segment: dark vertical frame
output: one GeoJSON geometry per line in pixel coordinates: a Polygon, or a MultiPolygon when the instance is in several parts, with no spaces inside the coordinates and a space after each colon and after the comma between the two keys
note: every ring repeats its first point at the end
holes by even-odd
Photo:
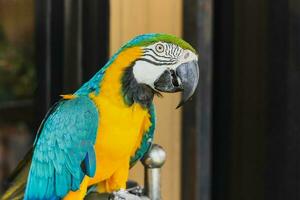
{"type": "Polygon", "coordinates": [[[83,80],[86,81],[107,62],[107,59],[109,55],[109,0],[104,0],[99,1],[95,0],[83,0],[83,33],[82,31],[83,48],[82,52],[83,80]]]}
{"type": "MultiPolygon", "coordinates": [[[[300,78],[299,56],[300,50],[300,6],[299,1],[291,0],[287,1],[283,0],[274,1],[268,0],[230,0],[225,2],[221,1],[214,1],[214,54],[213,93],[213,112],[212,125],[213,129],[212,178],[211,198],[216,200],[220,199],[228,200],[299,199],[300,173],[299,169],[300,139],[299,133],[300,129],[299,117],[300,109],[300,78]]],[[[202,180],[191,179],[195,182],[187,182],[182,184],[198,183],[202,180]]],[[[192,115],[195,111],[191,109],[188,114],[192,115]]],[[[202,199],[191,195],[191,199],[202,199]]],[[[188,184],[187,189],[194,188],[188,184]]],[[[200,153],[199,159],[203,162],[200,153]]],[[[190,141],[196,140],[194,136],[190,141]]],[[[192,125],[198,121],[192,121],[192,125]]]]}
{"type": "Polygon", "coordinates": [[[299,1],[291,0],[287,1],[282,0],[278,1],[269,1],[268,8],[268,27],[269,37],[267,41],[268,53],[268,73],[267,77],[268,83],[268,95],[267,114],[268,118],[267,129],[267,133],[266,137],[268,138],[266,145],[267,150],[266,154],[267,156],[265,173],[266,183],[266,191],[265,198],[274,200],[287,199],[300,199],[300,192],[299,188],[300,184],[300,134],[299,136],[300,128],[300,77],[300,42],[299,38],[300,30],[300,6],[299,1]]]}
{"type": "Polygon", "coordinates": [[[207,200],[211,199],[211,138],[212,98],[212,71],[212,41],[213,37],[212,32],[212,13],[213,2],[210,0],[186,0],[184,3],[184,38],[192,44],[199,52],[199,58],[200,74],[199,85],[192,101],[186,104],[183,109],[182,144],[182,194],[181,199],[196,199],[207,200]]]}
{"type": "Polygon", "coordinates": [[[269,14],[268,23],[268,30],[269,34],[268,43],[268,56],[269,58],[268,63],[272,68],[269,67],[267,78],[269,82],[267,86],[269,104],[267,106],[268,111],[267,114],[269,119],[267,129],[267,155],[266,166],[273,166],[270,168],[266,167],[266,198],[275,200],[280,199],[298,199],[296,198],[290,198],[290,195],[285,196],[284,172],[286,163],[284,164],[279,162],[285,162],[285,146],[288,141],[287,134],[288,133],[287,128],[287,101],[288,94],[287,85],[287,75],[289,49],[288,48],[289,21],[288,17],[289,13],[288,8],[289,1],[281,1],[283,0],[269,3],[268,10],[269,14]],[[281,15],[276,14],[280,11],[281,15]],[[282,28],[276,28],[277,25],[282,28]],[[277,107],[276,109],[272,109],[272,107],[277,107]]]}
{"type": "Polygon", "coordinates": [[[231,107],[233,95],[233,90],[232,86],[233,82],[233,63],[234,53],[233,55],[235,33],[234,32],[234,0],[229,0],[227,1],[214,1],[214,8],[214,67],[215,69],[213,75],[214,80],[213,95],[213,134],[212,149],[213,153],[212,166],[212,192],[212,199],[216,200],[221,199],[226,199],[229,194],[229,190],[230,186],[227,181],[230,177],[228,172],[230,169],[230,165],[228,161],[232,159],[228,153],[231,149],[231,145],[232,141],[230,137],[232,128],[231,122],[233,117],[232,114],[233,112],[231,107]]]}
{"type": "MultiPolygon", "coordinates": [[[[289,142],[288,133],[289,131],[287,126],[288,116],[287,106],[288,100],[288,89],[287,76],[288,78],[289,48],[288,38],[289,32],[289,1],[284,1],[280,0],[269,4],[268,9],[269,14],[268,23],[269,38],[268,39],[268,50],[269,64],[273,69],[269,68],[268,79],[268,98],[269,104],[267,105],[269,122],[268,120],[267,134],[268,140],[266,144],[267,146],[267,155],[266,166],[273,166],[270,168],[266,168],[266,198],[277,200],[280,199],[298,199],[296,198],[291,198],[293,193],[286,195],[287,188],[286,188],[284,175],[286,170],[287,160],[286,149],[285,145],[289,142]],[[282,13],[281,15],[275,14],[279,12],[282,13]],[[276,28],[277,25],[282,28],[276,28]],[[272,107],[276,107],[276,109],[272,109],[272,107]]],[[[291,184],[287,187],[293,187],[291,184]]]]}
{"type": "Polygon", "coordinates": [[[64,10],[65,14],[64,27],[64,78],[63,89],[64,93],[70,93],[78,88],[82,83],[83,78],[82,71],[82,11],[83,13],[82,2],[84,0],[64,0],[64,4],[65,8],[64,10]]]}
{"type": "Polygon", "coordinates": [[[73,93],[83,82],[88,80],[92,75],[102,67],[108,58],[109,46],[109,0],[102,1],[92,0],[36,0],[36,57],[38,77],[38,84],[36,104],[38,105],[37,110],[37,126],[51,105],[59,99],[59,94],[73,93]]]}
{"type": "Polygon", "coordinates": [[[62,90],[63,60],[63,33],[64,11],[64,2],[60,0],[36,0],[36,55],[37,77],[38,85],[36,94],[37,94],[36,102],[39,107],[36,107],[37,111],[37,126],[49,108],[59,97],[59,95],[62,90]]]}
{"type": "Polygon", "coordinates": [[[212,199],[239,200],[265,199],[264,183],[266,140],[265,134],[267,121],[266,112],[266,97],[267,50],[267,0],[247,0],[243,1],[233,0],[225,2],[215,1],[215,6],[214,57],[214,90],[213,145],[213,191],[212,199]]]}
{"type": "Polygon", "coordinates": [[[235,1],[234,6],[234,43],[233,56],[232,100],[231,104],[232,114],[231,128],[228,136],[231,141],[231,145],[229,153],[230,157],[230,169],[228,173],[231,177],[227,180],[229,185],[229,190],[228,199],[258,199],[256,200],[264,199],[264,184],[265,150],[266,114],[266,80],[267,52],[266,48],[267,30],[266,26],[267,18],[266,8],[267,4],[266,0],[247,0],[243,1],[235,1]]]}

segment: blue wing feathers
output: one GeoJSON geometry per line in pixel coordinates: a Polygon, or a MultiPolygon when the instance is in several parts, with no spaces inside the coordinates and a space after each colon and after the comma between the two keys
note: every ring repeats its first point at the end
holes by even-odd
{"type": "Polygon", "coordinates": [[[96,157],[95,152],[93,147],[90,147],[85,157],[83,165],[84,165],[84,173],[89,176],[92,177],[95,175],[96,169],[96,157]]]}
{"type": "Polygon", "coordinates": [[[60,101],[44,121],[35,143],[35,147],[25,193],[25,199],[29,200],[38,199],[59,199],[65,196],[71,190],[78,190],[84,175],[93,176],[96,168],[95,163],[95,153],[93,147],[96,137],[98,122],[98,114],[97,109],[91,100],[87,97],[81,97],[70,100],[60,101]],[[82,172],[81,165],[82,161],[86,166],[86,171],[82,172]]]}

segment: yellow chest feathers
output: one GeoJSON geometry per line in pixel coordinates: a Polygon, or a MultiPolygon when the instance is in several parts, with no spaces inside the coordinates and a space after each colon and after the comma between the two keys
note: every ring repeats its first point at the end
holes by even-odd
{"type": "Polygon", "coordinates": [[[90,95],[91,99],[95,102],[99,112],[99,117],[98,132],[95,146],[97,157],[105,160],[105,157],[109,156],[109,160],[113,159],[117,160],[126,157],[132,156],[140,145],[143,134],[148,130],[151,125],[150,116],[147,109],[143,108],[140,104],[134,103],[133,105],[129,106],[125,104],[122,94],[122,76],[126,67],[130,66],[130,64],[140,56],[142,52],[140,48],[132,48],[121,52],[105,72],[103,79],[100,84],[100,91],[98,95],[94,94],[94,93],[90,95]]]}
{"type": "Polygon", "coordinates": [[[98,98],[96,97],[92,98],[96,104],[99,110],[99,121],[97,138],[95,147],[100,154],[105,153],[105,155],[109,155],[113,158],[117,159],[126,157],[134,155],[135,151],[139,148],[143,134],[148,130],[151,125],[150,116],[147,109],[142,108],[139,104],[134,104],[130,107],[116,104],[111,102],[110,100],[104,97],[99,96],[98,98]]]}

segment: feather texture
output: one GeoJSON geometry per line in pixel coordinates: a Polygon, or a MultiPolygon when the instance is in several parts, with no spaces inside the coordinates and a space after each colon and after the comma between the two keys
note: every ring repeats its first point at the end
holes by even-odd
{"type": "Polygon", "coordinates": [[[98,114],[97,109],[91,100],[87,97],[82,96],[74,99],[60,101],[56,108],[45,121],[39,136],[36,142],[27,184],[25,195],[25,199],[59,199],[67,194],[71,190],[75,190],[79,189],[80,184],[85,174],[91,176],[94,174],[93,170],[95,167],[93,147],[96,137],[98,121],[98,114]],[[81,169],[82,163],[87,171],[81,169]],[[86,159],[90,162],[85,162],[86,159]]]}
{"type": "MultiPolygon", "coordinates": [[[[163,34],[146,34],[137,37],[127,43],[110,59],[108,63],[87,82],[72,95],[63,96],[64,100],[59,101],[49,112],[42,123],[35,140],[33,153],[16,171],[12,187],[7,194],[11,194],[14,199],[18,199],[35,200],[41,199],[52,200],[60,199],[72,193],[82,187],[82,192],[87,187],[104,180],[108,182],[115,181],[108,190],[112,191],[123,187],[126,181],[130,154],[130,166],[132,166],[147,153],[152,143],[155,126],[155,110],[152,101],[155,92],[144,86],[138,85],[134,80],[129,69],[135,61],[142,56],[144,52],[142,47],[161,41],[174,44],[194,52],[196,51],[186,42],[174,36],[163,34]],[[90,183],[82,182],[84,175],[91,177],[90,183]],[[102,134],[95,142],[97,133],[102,134]],[[98,119],[101,112],[101,124],[98,119]],[[124,76],[124,71],[129,72],[124,76]],[[26,184],[25,197],[24,190],[26,184]],[[126,164],[122,163],[125,159],[126,164]]],[[[82,198],[79,193],[78,197],[82,198]]]]}
{"type": "Polygon", "coordinates": [[[130,165],[132,168],[137,161],[138,161],[147,153],[151,146],[153,142],[154,132],[156,125],[156,121],[155,108],[153,103],[152,103],[149,109],[151,125],[148,130],[143,134],[142,141],[140,147],[136,150],[135,155],[131,157],[130,164],[130,165]]]}

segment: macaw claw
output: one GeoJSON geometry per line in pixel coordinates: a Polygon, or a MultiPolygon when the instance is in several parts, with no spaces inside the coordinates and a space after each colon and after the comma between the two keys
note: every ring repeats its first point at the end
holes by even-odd
{"type": "Polygon", "coordinates": [[[140,198],[140,197],[130,193],[127,191],[123,189],[120,190],[115,192],[113,192],[113,196],[112,200],[142,200],[142,198],[140,198]]]}

